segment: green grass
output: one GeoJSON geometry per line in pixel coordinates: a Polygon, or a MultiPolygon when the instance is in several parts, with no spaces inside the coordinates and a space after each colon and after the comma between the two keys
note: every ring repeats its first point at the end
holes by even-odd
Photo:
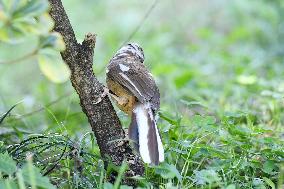
{"type": "MultiPolygon", "coordinates": [[[[155,77],[161,93],[161,107],[159,125],[165,148],[166,161],[157,167],[147,167],[145,176],[138,179],[142,188],[222,188],[226,189],[243,188],[284,188],[284,110],[283,97],[284,87],[283,4],[281,0],[269,1],[223,0],[211,2],[205,1],[179,1],[167,0],[159,1],[151,13],[131,40],[139,43],[144,48],[147,65],[155,77]]],[[[12,148],[7,148],[11,155],[21,165],[25,164],[25,152],[30,151],[36,154],[42,149],[44,153],[34,157],[34,161],[50,157],[53,162],[58,158],[57,154],[67,151],[69,155],[63,157],[56,168],[48,176],[52,184],[60,183],[62,188],[107,188],[118,187],[126,167],[110,167],[122,173],[114,186],[104,180],[110,170],[105,171],[95,140],[85,116],[81,111],[78,98],[69,82],[55,85],[43,76],[33,58],[19,63],[8,65],[0,65],[0,112],[4,113],[15,104],[22,100],[0,126],[0,138],[4,143],[0,149],[6,149],[7,145],[19,143],[25,144],[21,156],[12,153],[12,148]],[[37,142],[26,144],[24,140],[36,136],[41,136],[37,142]]],[[[78,38],[82,40],[87,32],[93,32],[98,34],[97,44],[94,57],[94,70],[100,81],[105,82],[105,66],[114,53],[140,23],[153,1],[94,1],[90,0],[80,1],[65,0],[64,5],[78,38]]],[[[50,164],[46,161],[35,165],[42,169],[41,175],[50,169],[50,164]]],[[[124,126],[129,122],[129,118],[122,113],[118,112],[124,126]]],[[[21,172],[8,178],[14,182],[20,180],[21,172]]],[[[5,175],[0,183],[8,182],[5,175]]],[[[25,179],[19,183],[27,184],[25,179]]]]}

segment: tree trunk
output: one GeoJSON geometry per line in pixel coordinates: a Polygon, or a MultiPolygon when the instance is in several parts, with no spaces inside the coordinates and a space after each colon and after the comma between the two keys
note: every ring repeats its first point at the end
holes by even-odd
{"type": "MultiPolygon", "coordinates": [[[[132,151],[128,141],[124,140],[125,135],[118,117],[107,95],[101,99],[101,95],[103,92],[103,84],[100,83],[95,76],[92,69],[93,59],[93,54],[96,41],[96,36],[92,34],[87,34],[82,44],[78,43],[67,15],[62,4],[61,0],[49,0],[51,8],[50,10],[50,14],[55,23],[54,31],[59,32],[63,37],[66,47],[65,51],[61,53],[62,58],[69,67],[71,71],[71,83],[78,94],[80,99],[80,104],[83,111],[86,115],[94,133],[102,156],[106,163],[105,164],[107,167],[107,161],[110,161],[116,165],[121,165],[124,160],[129,164],[129,169],[126,173],[126,176],[129,177],[143,175],[144,171],[143,164],[139,156],[135,155],[132,151]]],[[[126,179],[122,182],[129,185],[135,185],[136,182],[131,179],[126,179]]],[[[110,177],[110,181],[113,182],[116,174],[115,173],[110,177]]],[[[79,124],[77,128],[81,128],[79,124]]]]}

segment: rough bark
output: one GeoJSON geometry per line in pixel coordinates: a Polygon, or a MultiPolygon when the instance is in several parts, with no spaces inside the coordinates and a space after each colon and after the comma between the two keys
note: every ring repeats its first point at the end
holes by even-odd
{"type": "MultiPolygon", "coordinates": [[[[80,99],[80,104],[83,111],[86,115],[94,133],[102,156],[106,162],[109,160],[116,165],[120,165],[125,160],[129,165],[129,169],[126,174],[128,177],[140,175],[144,174],[144,168],[140,158],[133,153],[129,145],[128,141],[124,140],[125,135],[120,122],[108,97],[106,96],[100,100],[101,95],[103,92],[103,86],[97,79],[94,74],[92,69],[93,59],[93,54],[96,41],[96,36],[92,34],[87,34],[85,39],[80,45],[77,41],[73,30],[67,15],[62,4],[61,0],[49,0],[51,8],[49,13],[54,20],[55,24],[54,30],[60,33],[63,37],[67,49],[61,53],[62,58],[69,67],[71,71],[71,83],[78,94],[80,99]]],[[[131,179],[125,179],[123,183],[130,185],[135,185],[135,182],[131,179]]],[[[114,173],[113,177],[109,179],[112,181],[116,178],[114,173]]]]}

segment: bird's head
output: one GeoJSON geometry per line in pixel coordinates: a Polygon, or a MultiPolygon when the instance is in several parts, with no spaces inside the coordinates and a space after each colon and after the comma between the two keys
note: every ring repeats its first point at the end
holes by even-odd
{"type": "Polygon", "coordinates": [[[120,48],[115,55],[115,56],[119,56],[120,58],[120,56],[129,55],[134,56],[140,60],[141,62],[142,63],[143,63],[145,58],[144,55],[143,49],[136,43],[130,43],[120,48]]]}

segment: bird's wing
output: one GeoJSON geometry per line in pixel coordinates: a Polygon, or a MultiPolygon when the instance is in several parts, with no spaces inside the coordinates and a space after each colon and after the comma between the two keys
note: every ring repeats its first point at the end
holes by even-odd
{"type": "MultiPolygon", "coordinates": [[[[154,110],[160,109],[159,108],[159,97],[160,97],[158,88],[152,76],[145,66],[142,63],[138,62],[133,62],[129,63],[128,64],[126,60],[115,60],[117,61],[113,63],[111,62],[108,67],[108,71],[107,76],[113,80],[117,82],[123,86],[127,89],[142,103],[150,102],[152,105],[154,110]]],[[[132,60],[130,61],[134,61],[136,60],[132,60]]]]}

